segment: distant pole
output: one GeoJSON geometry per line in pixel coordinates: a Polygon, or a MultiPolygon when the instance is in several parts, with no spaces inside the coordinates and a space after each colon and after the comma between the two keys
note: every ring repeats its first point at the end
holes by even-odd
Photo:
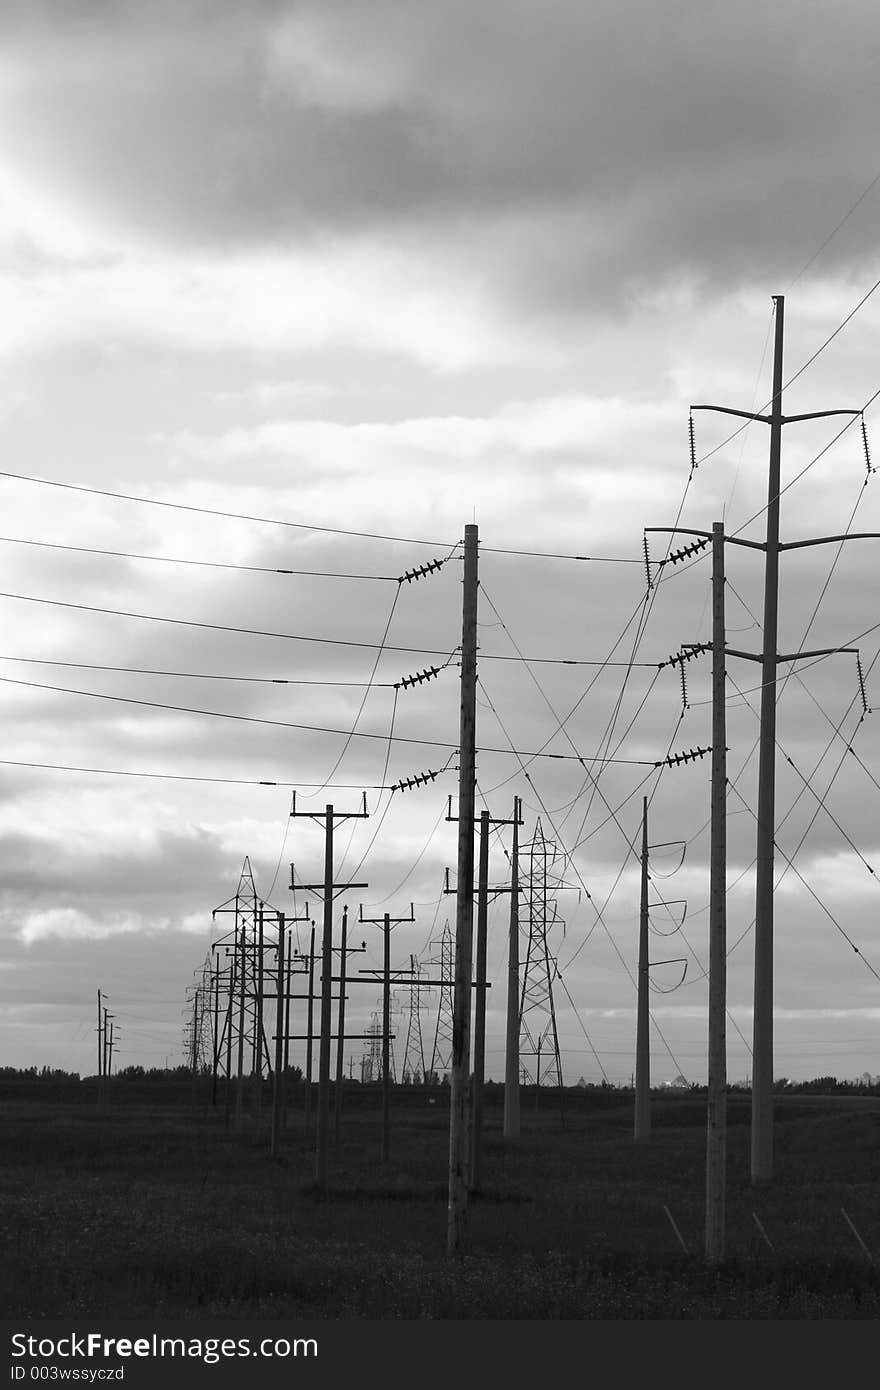
{"type": "Polygon", "coordinates": [[[101,989],[97,990],[97,1004],[98,1014],[97,1018],[98,1076],[98,1104],[100,1108],[103,1104],[104,1093],[103,1036],[102,1000],[101,989]]]}
{"type": "Polygon", "coordinates": [[[649,943],[648,866],[648,798],[643,797],[641,868],[641,893],[637,1006],[637,1021],[634,1140],[641,1141],[648,1140],[651,1126],[650,1096],[649,1001],[648,997],[649,971],[648,949],[649,943]]]}
{"type": "Polygon", "coordinates": [[[390,976],[390,945],[391,923],[390,914],[385,912],[383,920],[383,1035],[382,1054],[383,1058],[382,1117],[382,1161],[387,1162],[390,1156],[390,1099],[391,1089],[390,1066],[390,999],[391,995],[390,976]]]}
{"type": "MultiPolygon", "coordinates": [[[[333,957],[333,907],[336,890],[369,886],[363,883],[335,883],[333,874],[334,836],[335,821],[353,818],[368,818],[365,792],[363,796],[363,810],[355,812],[334,813],[334,805],[327,803],[324,815],[296,810],[295,793],[291,817],[304,817],[323,822],[325,847],[323,882],[318,884],[302,884],[304,890],[320,889],[323,897],[323,909],[321,993],[318,1106],[315,1164],[315,1180],[319,1191],[326,1192],[329,1162],[332,1013],[333,957]]],[[[294,866],[291,864],[291,889],[294,889],[294,866]]]]}
{"type": "Polygon", "coordinates": [[[709,956],[709,1007],[706,1214],[705,1254],[709,1261],[723,1260],[725,1249],[726,1153],[727,1136],[726,1091],[726,706],[724,526],[716,521],[713,525],[712,737],[709,956]]]}
{"type": "Polygon", "coordinates": [[[283,1064],[285,1079],[285,1084],[282,1093],[282,1110],[281,1119],[282,1129],[287,1127],[287,1114],[289,1075],[290,1043],[290,1013],[291,999],[292,957],[293,953],[289,941],[286,956],[284,1011],[284,1055],[283,1064]]]}
{"type": "Polygon", "coordinates": [[[343,910],[341,937],[339,1001],[338,1012],[335,1100],[334,1120],[335,1124],[335,1144],[337,1148],[340,1142],[343,1080],[346,976],[347,932],[348,909],[346,905],[343,910]]]}
{"type": "Polygon", "coordinates": [[[215,958],[214,965],[213,1033],[212,1060],[212,1084],[211,1101],[212,1107],[216,1107],[220,1048],[219,1013],[220,970],[219,960],[215,958]]]}
{"type": "Polygon", "coordinates": [[[520,815],[520,798],[516,797],[514,801],[512,854],[511,859],[511,895],[508,962],[504,1114],[504,1139],[516,1139],[520,1137],[519,1015],[519,902],[518,857],[518,826],[520,815]]]}
{"type": "Polygon", "coordinates": [[[315,923],[312,923],[310,941],[307,1025],[306,1076],[304,1106],[304,1122],[306,1133],[310,1131],[312,1092],[314,1025],[314,976],[316,933],[315,923]]]}
{"type": "Polygon", "coordinates": [[[270,1151],[272,1156],[276,1154],[278,1146],[282,1103],[283,1081],[284,1023],[285,951],[285,917],[280,911],[277,915],[278,935],[275,1044],[275,1057],[270,1151]]]}
{"type": "Polygon", "coordinates": [[[333,964],[332,953],[333,891],[333,846],[334,820],[332,804],[327,804],[325,815],[325,844],[322,955],[318,1112],[316,1147],[316,1179],[319,1189],[325,1189],[327,1184],[329,1125],[329,1082],[330,1076],[332,985],[333,964]]]}
{"type": "Polygon", "coordinates": [[[784,297],[776,295],[773,389],[770,423],[770,450],[766,539],[758,783],[752,1099],[751,1178],[753,1185],[763,1185],[771,1180],[773,1168],[773,1025],[775,789],[780,478],[782,426],[784,297]]]}
{"type": "Polygon", "coordinates": [[[470,1050],[470,1019],[472,971],[474,838],[473,831],[476,766],[476,709],[478,573],[478,526],[466,525],[464,537],[459,764],[459,818],[455,966],[451,1062],[449,1173],[447,1236],[447,1254],[460,1254],[465,1237],[468,1185],[468,1081],[470,1050]]]}
{"type": "Polygon", "coordinates": [[[477,913],[476,973],[476,995],[474,1005],[474,1049],[472,1095],[471,1146],[469,1189],[479,1191],[481,1179],[481,1162],[482,1128],[485,1069],[487,940],[488,894],[489,811],[485,810],[480,813],[477,913]]]}
{"type": "Polygon", "coordinates": [[[199,1030],[200,1021],[199,1014],[199,1008],[200,992],[198,986],[194,989],[193,1000],[192,1041],[191,1068],[194,1082],[197,1074],[198,1062],[198,1052],[199,1030]]]}

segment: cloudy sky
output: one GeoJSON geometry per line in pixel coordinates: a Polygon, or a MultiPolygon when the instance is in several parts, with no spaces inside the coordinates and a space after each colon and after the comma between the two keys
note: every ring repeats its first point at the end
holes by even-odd
{"type": "MultiPolygon", "coordinates": [[[[3,1063],[94,1070],[96,990],[109,996],[122,1065],[179,1063],[188,990],[221,928],[210,913],[234,894],[247,857],[259,894],[280,911],[302,913],[309,896],[288,887],[322,878],[322,827],[288,811],[358,810],[365,790],[370,817],[337,827],[338,877],[370,884],[343,897],[352,916],[416,915],[394,931],[394,964],[432,961],[454,906],[443,875],[456,864],[456,771],[462,534],[476,521],[481,545],[478,807],[503,820],[522,796],[525,841],[537,828],[557,847],[556,1004],[566,1080],[628,1080],[634,1065],[641,797],[650,796],[654,1078],[705,1080],[709,759],[657,772],[655,760],[711,742],[708,660],[689,663],[685,708],[678,671],[658,663],[710,634],[709,562],[659,568],[667,538],[650,536],[652,591],[646,589],[643,528],[678,525],[763,537],[767,482],[767,426],[697,412],[693,471],[687,421],[693,403],[760,411],[770,396],[774,296],[785,296],[786,413],[863,407],[869,444],[880,377],[880,278],[876,8],[867,4],[502,0],[444,4],[276,0],[29,0],[0,10],[0,321],[2,454],[0,1019],[3,1063]],[[421,789],[391,792],[393,783],[429,770],[440,774],[421,789]],[[430,683],[394,688],[430,664],[443,668],[430,683]],[[446,563],[416,583],[398,579],[435,558],[446,563]]],[[[779,682],[776,1076],[880,1073],[879,739],[862,703],[855,657],[839,654],[779,682]]],[[[874,541],[785,554],[781,566],[780,649],[859,646],[867,699],[880,705],[874,541]]],[[[732,658],[729,683],[729,1076],[750,1075],[758,668],[732,658]]],[[[880,483],[868,471],[858,417],[785,428],[783,538],[880,531],[880,483]]],[[[730,645],[760,649],[763,564],[758,551],[728,547],[730,645]]],[[[490,911],[488,1075],[502,1077],[507,900],[490,911]]],[[[377,989],[351,988],[351,1027],[369,1024],[377,989]]],[[[491,882],[509,873],[510,828],[492,838],[491,882]]],[[[368,926],[360,966],[380,963],[379,930],[368,926]]],[[[421,1015],[426,1045],[434,1038],[436,994],[421,1015]]],[[[398,1066],[409,1019],[398,1015],[398,1066]]]]}

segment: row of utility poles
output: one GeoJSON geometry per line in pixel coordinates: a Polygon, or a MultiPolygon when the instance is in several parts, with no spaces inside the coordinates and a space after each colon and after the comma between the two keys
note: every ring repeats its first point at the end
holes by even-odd
{"type": "MultiPolygon", "coordinates": [[[[712,654],[712,763],[711,786],[708,1089],[705,1254],[713,1262],[723,1258],[725,1247],[726,1126],[726,663],[728,656],[756,662],[761,666],[755,917],[753,1052],[751,1111],[751,1183],[759,1187],[773,1178],[773,1056],[774,872],[777,672],[780,664],[858,650],[842,646],[789,653],[778,652],[779,556],[783,551],[860,539],[880,539],[878,533],[853,533],[780,542],[781,446],[783,425],[839,415],[860,416],[857,409],[829,410],[787,416],[783,414],[784,298],[775,295],[775,332],[772,399],[769,415],[713,405],[693,405],[692,410],[711,410],[766,424],[770,427],[769,479],[765,541],[759,542],[725,534],[724,523],[714,522],[711,532],[679,527],[654,527],[647,530],[699,537],[697,546],[712,545],[712,644],[689,646],[675,660],[683,662],[707,648],[712,654]],[[725,546],[733,544],[765,552],[762,651],[756,654],[727,646],[725,614],[725,546]]],[[[699,547],[685,547],[689,554],[699,547]]]]}
{"type": "Polygon", "coordinates": [[[105,1103],[107,1094],[106,1085],[107,1080],[112,1073],[114,1048],[118,1048],[118,1038],[114,1038],[115,1015],[109,1012],[105,1002],[109,997],[98,988],[97,993],[97,1053],[98,1099],[100,1106],[105,1103]]]}
{"type": "MultiPolygon", "coordinates": [[[[726,1156],[726,659],[731,656],[758,662],[762,670],[758,787],[751,1163],[752,1184],[769,1183],[773,1170],[773,894],[777,670],[780,664],[855,649],[836,648],[780,654],[777,649],[779,554],[788,549],[865,538],[861,533],[780,543],[778,530],[782,425],[836,415],[859,415],[857,410],[822,411],[786,416],[782,413],[784,300],[777,295],[771,413],[766,414],[716,406],[693,406],[693,410],[713,410],[770,425],[770,456],[766,537],[763,543],[725,534],[723,523],[714,523],[711,532],[678,527],[654,527],[647,530],[697,536],[701,545],[712,545],[712,643],[683,649],[680,662],[703,650],[712,650],[712,728],[706,1254],[711,1260],[723,1257],[726,1156]],[[726,646],[724,556],[727,543],[765,552],[763,647],[759,654],[726,646]]],[[[473,523],[464,531],[455,948],[451,1061],[447,1251],[457,1255],[465,1241],[468,1195],[479,1178],[479,1144],[485,1055],[486,967],[486,905],[489,893],[511,893],[505,1075],[504,1136],[514,1139],[519,1131],[519,1044],[521,1020],[517,830],[521,820],[518,800],[511,821],[493,821],[487,812],[475,814],[478,563],[478,527],[473,523]],[[487,889],[488,832],[490,824],[513,824],[512,882],[503,888],[487,889]],[[475,978],[474,973],[474,826],[479,827],[480,863],[475,978]]],[[[367,816],[366,801],[358,812],[297,812],[294,799],[292,814],[323,822],[325,840],[324,881],[300,886],[323,893],[323,915],[316,1183],[325,1189],[328,1164],[332,986],[340,983],[339,1042],[345,1034],[342,1013],[346,979],[333,975],[333,903],[339,892],[368,885],[334,881],[333,832],[338,820],[367,816]]],[[[636,1060],[636,1138],[647,1136],[649,1071],[647,988],[647,874],[643,874],[640,932],[636,1060]]],[[[390,925],[413,919],[385,916],[360,920],[384,927],[384,979],[390,979],[390,925]]],[[[386,991],[383,1018],[383,1072],[387,1085],[390,1026],[386,991]]],[[[643,809],[642,864],[647,862],[647,802],[643,809]]],[[[279,913],[278,961],[283,959],[283,919],[279,913]]],[[[387,1110],[383,1124],[383,1154],[387,1154],[387,1110]]]]}
{"type": "MultiPolygon", "coordinates": [[[[366,942],[352,948],[348,938],[348,908],[342,909],[341,946],[333,943],[333,903],[340,891],[368,885],[336,882],[333,855],[333,824],[341,816],[330,806],[313,815],[324,827],[325,871],[320,884],[298,884],[291,864],[291,888],[323,891],[330,930],[317,951],[307,902],[303,916],[293,918],[271,908],[258,897],[247,858],[235,896],[214,910],[214,915],[234,914],[233,931],[212,944],[212,963],[193,990],[190,1049],[193,1074],[204,1067],[209,1051],[213,1059],[212,1101],[217,1104],[218,1078],[225,1072],[226,1122],[242,1128],[246,1069],[255,1083],[257,1106],[261,1104],[264,1063],[273,1085],[272,1151],[277,1147],[285,1106],[283,1079],[288,1071],[290,1041],[306,1041],[305,1127],[311,1129],[313,1043],[319,1044],[315,1179],[320,1189],[327,1187],[330,1138],[330,1091],[335,1095],[335,1143],[339,1143],[342,1094],[343,1044],[358,1039],[381,1045],[382,1111],[382,1159],[390,1156],[392,988],[407,988],[411,997],[422,989],[440,987],[441,997],[453,987],[451,938],[440,959],[440,978],[424,975],[410,956],[410,969],[391,968],[391,929],[415,921],[412,903],[408,915],[367,917],[360,907],[358,925],[382,927],[383,963],[381,969],[363,969],[353,976],[347,965],[352,954],[366,950],[366,942]],[[345,1011],[348,990],[353,984],[382,985],[382,1022],[364,1034],[346,1030],[345,1011]],[[307,956],[293,949],[288,929],[296,922],[311,922],[311,939],[307,956]],[[306,1032],[292,1031],[290,1016],[291,999],[307,1001],[306,1032]],[[274,1067],[266,1003],[275,999],[274,1067]],[[330,1085],[330,1053],[333,1040],[337,1041],[335,1088],[330,1085]],[[305,976],[304,992],[294,990],[295,976],[305,976]],[[228,963],[224,970],[217,949],[224,945],[228,963]],[[332,1031],[332,1006],[336,1004],[336,1033],[332,1031]],[[314,1007],[320,1006],[316,1029],[314,1007]]],[[[478,883],[476,889],[478,932],[476,979],[472,982],[476,1040],[473,1076],[469,1090],[467,1184],[470,1191],[479,1186],[485,1058],[487,921],[490,898],[510,893],[511,988],[508,999],[508,1033],[513,1039],[506,1064],[505,1135],[515,1138],[519,1131],[519,1029],[527,989],[519,990],[518,931],[518,833],[522,805],[516,797],[512,822],[482,812],[476,821],[480,843],[478,883]],[[515,828],[511,884],[489,885],[489,828],[509,824],[515,828]]],[[[447,870],[445,893],[454,893],[447,870]]],[[[298,815],[295,796],[291,815],[298,815]]]]}

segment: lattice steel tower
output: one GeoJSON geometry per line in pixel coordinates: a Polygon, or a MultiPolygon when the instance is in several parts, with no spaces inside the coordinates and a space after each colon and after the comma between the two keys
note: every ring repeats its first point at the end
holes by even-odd
{"type": "Polygon", "coordinates": [[[438,1011],[429,1074],[432,1079],[441,1080],[450,1072],[452,1057],[454,963],[454,942],[448,919],[444,925],[440,941],[440,960],[430,962],[440,968],[440,980],[444,982],[440,987],[438,1011]]]}
{"type": "Polygon", "coordinates": [[[557,960],[550,947],[550,932],[565,925],[559,915],[554,893],[563,887],[560,870],[560,857],[555,844],[545,839],[539,817],[532,841],[523,846],[520,856],[520,933],[526,937],[520,999],[520,1058],[535,1057],[534,1077],[528,1067],[523,1066],[523,1074],[540,1086],[542,1077],[550,1076],[560,1088],[564,1085],[552,985],[558,974],[557,960]]]}
{"type": "MultiPolygon", "coordinates": [[[[420,984],[421,968],[415,956],[411,955],[410,962],[412,979],[407,992],[408,1020],[401,1075],[404,1084],[418,1084],[427,1079],[427,1072],[421,1022],[421,1013],[428,1005],[428,1000],[422,996],[430,992],[429,988],[420,984]]],[[[405,991],[399,993],[405,997],[405,991]]]]}

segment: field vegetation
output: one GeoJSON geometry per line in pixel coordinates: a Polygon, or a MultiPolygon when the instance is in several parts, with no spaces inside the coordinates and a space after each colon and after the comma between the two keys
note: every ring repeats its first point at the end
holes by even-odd
{"type": "Polygon", "coordinates": [[[6,1252],[0,1280],[4,1317],[485,1319],[866,1319],[880,1315],[880,1096],[870,1092],[785,1092],[776,1098],[776,1180],[764,1190],[749,1186],[749,1096],[733,1093],[729,1102],[727,1259],[715,1268],[703,1260],[706,1106],[701,1092],[654,1093],[650,1140],[633,1144],[633,1094],[608,1088],[568,1090],[561,1112],[550,1093],[524,1097],[522,1135],[515,1144],[503,1140],[500,1088],[487,1093],[481,1187],[469,1202],[466,1251],[454,1261],[445,1256],[449,1116],[444,1089],[398,1088],[393,1101],[390,1161],[382,1163],[380,1088],[347,1089],[339,1146],[331,1145],[329,1191],[314,1188],[314,1133],[305,1130],[301,1087],[294,1090],[279,1152],[269,1157],[267,1099],[250,1099],[239,1134],[221,1104],[211,1106],[210,1080],[151,1088],[143,1080],[114,1078],[106,1104],[98,1106],[93,1084],[0,1088],[0,1239],[6,1252]]]}

